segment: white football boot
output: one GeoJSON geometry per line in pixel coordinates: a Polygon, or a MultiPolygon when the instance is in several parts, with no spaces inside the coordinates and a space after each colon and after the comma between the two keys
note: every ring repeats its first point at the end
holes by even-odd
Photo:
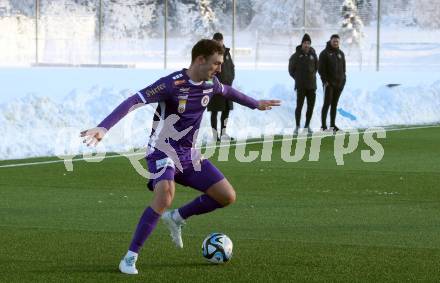
{"type": "Polygon", "coordinates": [[[178,210],[176,209],[174,210],[165,212],[162,216],[161,218],[168,228],[170,232],[170,235],[172,239],[172,242],[179,248],[183,248],[183,243],[181,233],[181,229],[185,222],[178,214],[178,210]],[[181,218],[179,220],[175,219],[177,218],[181,218]]]}
{"type": "Polygon", "coordinates": [[[123,273],[133,275],[138,274],[138,270],[137,270],[135,265],[137,260],[138,256],[136,253],[129,251],[124,257],[121,261],[119,265],[119,270],[123,273]]]}

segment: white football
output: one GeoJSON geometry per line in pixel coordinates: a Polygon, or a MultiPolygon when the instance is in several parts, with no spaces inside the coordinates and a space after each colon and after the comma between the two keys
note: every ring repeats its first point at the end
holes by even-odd
{"type": "Polygon", "coordinates": [[[230,238],[224,234],[220,233],[212,233],[205,238],[202,244],[202,251],[203,257],[209,261],[209,262],[218,264],[226,262],[230,260],[232,256],[233,244],[230,238]]]}

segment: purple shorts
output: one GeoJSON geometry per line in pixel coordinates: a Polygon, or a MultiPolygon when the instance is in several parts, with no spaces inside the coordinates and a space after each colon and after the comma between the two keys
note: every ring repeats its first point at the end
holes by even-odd
{"type": "Polygon", "coordinates": [[[209,160],[205,159],[201,160],[199,171],[195,170],[191,161],[182,163],[183,172],[175,168],[174,164],[168,162],[169,158],[160,159],[148,158],[147,156],[147,163],[150,174],[156,174],[162,171],[156,178],[149,180],[148,185],[149,190],[153,191],[156,184],[162,180],[173,180],[180,185],[191,187],[202,192],[204,192],[210,187],[224,178],[224,176],[209,160]]]}

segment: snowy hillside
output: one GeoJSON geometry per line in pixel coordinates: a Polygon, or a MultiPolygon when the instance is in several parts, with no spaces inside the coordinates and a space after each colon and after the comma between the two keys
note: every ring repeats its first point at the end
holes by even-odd
{"type": "MultiPolygon", "coordinates": [[[[0,93],[0,130],[2,134],[2,141],[0,145],[0,159],[11,159],[40,156],[49,156],[70,153],[75,154],[85,150],[78,135],[81,130],[95,126],[125,98],[167,72],[163,70],[80,69],[44,68],[31,69],[2,69],[0,73],[7,74],[0,78],[2,89],[0,93]]],[[[419,124],[440,122],[440,80],[435,73],[373,72],[359,72],[353,71],[348,74],[348,82],[340,101],[337,123],[341,128],[362,128],[375,126],[419,124]],[[390,88],[385,85],[391,83],[402,85],[390,88]]],[[[295,97],[293,90],[293,82],[286,71],[246,71],[242,70],[237,72],[235,87],[256,98],[277,98],[283,100],[283,107],[267,112],[246,109],[237,105],[230,116],[229,135],[239,138],[257,137],[264,133],[282,133],[287,128],[292,128],[294,119],[295,97]]],[[[119,152],[146,145],[155,107],[145,106],[127,117],[111,131],[99,149],[119,152]]],[[[317,90],[317,100],[311,125],[314,129],[320,127],[320,112],[322,104],[322,88],[317,90]]],[[[211,134],[209,127],[209,113],[205,113],[199,138],[207,140],[211,134]]]]}

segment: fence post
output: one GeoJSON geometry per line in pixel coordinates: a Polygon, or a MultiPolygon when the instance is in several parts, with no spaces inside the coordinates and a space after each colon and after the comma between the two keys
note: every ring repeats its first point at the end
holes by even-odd
{"type": "Polygon", "coordinates": [[[39,0],[35,0],[35,64],[37,65],[39,62],[39,50],[38,39],[39,41],[38,34],[38,22],[40,11],[40,4],[39,0]]]}
{"type": "Polygon", "coordinates": [[[379,71],[380,69],[380,31],[381,13],[381,0],[378,0],[377,5],[377,39],[376,58],[376,71],[379,71]]]}
{"type": "Polygon", "coordinates": [[[164,9],[164,69],[167,69],[167,30],[168,12],[168,0],[165,0],[164,5],[165,6],[164,9]]]}
{"type": "Polygon", "coordinates": [[[99,0],[99,7],[98,22],[99,20],[98,27],[98,31],[99,35],[98,42],[98,49],[99,47],[98,54],[98,65],[101,65],[102,63],[102,33],[103,13],[102,4],[102,0],[99,0]]]}
{"type": "Polygon", "coordinates": [[[236,14],[236,0],[233,0],[232,3],[233,7],[232,8],[232,58],[234,62],[235,60],[235,32],[236,14]]]}
{"type": "Polygon", "coordinates": [[[306,32],[306,0],[303,0],[303,34],[307,33],[306,32]]]}

